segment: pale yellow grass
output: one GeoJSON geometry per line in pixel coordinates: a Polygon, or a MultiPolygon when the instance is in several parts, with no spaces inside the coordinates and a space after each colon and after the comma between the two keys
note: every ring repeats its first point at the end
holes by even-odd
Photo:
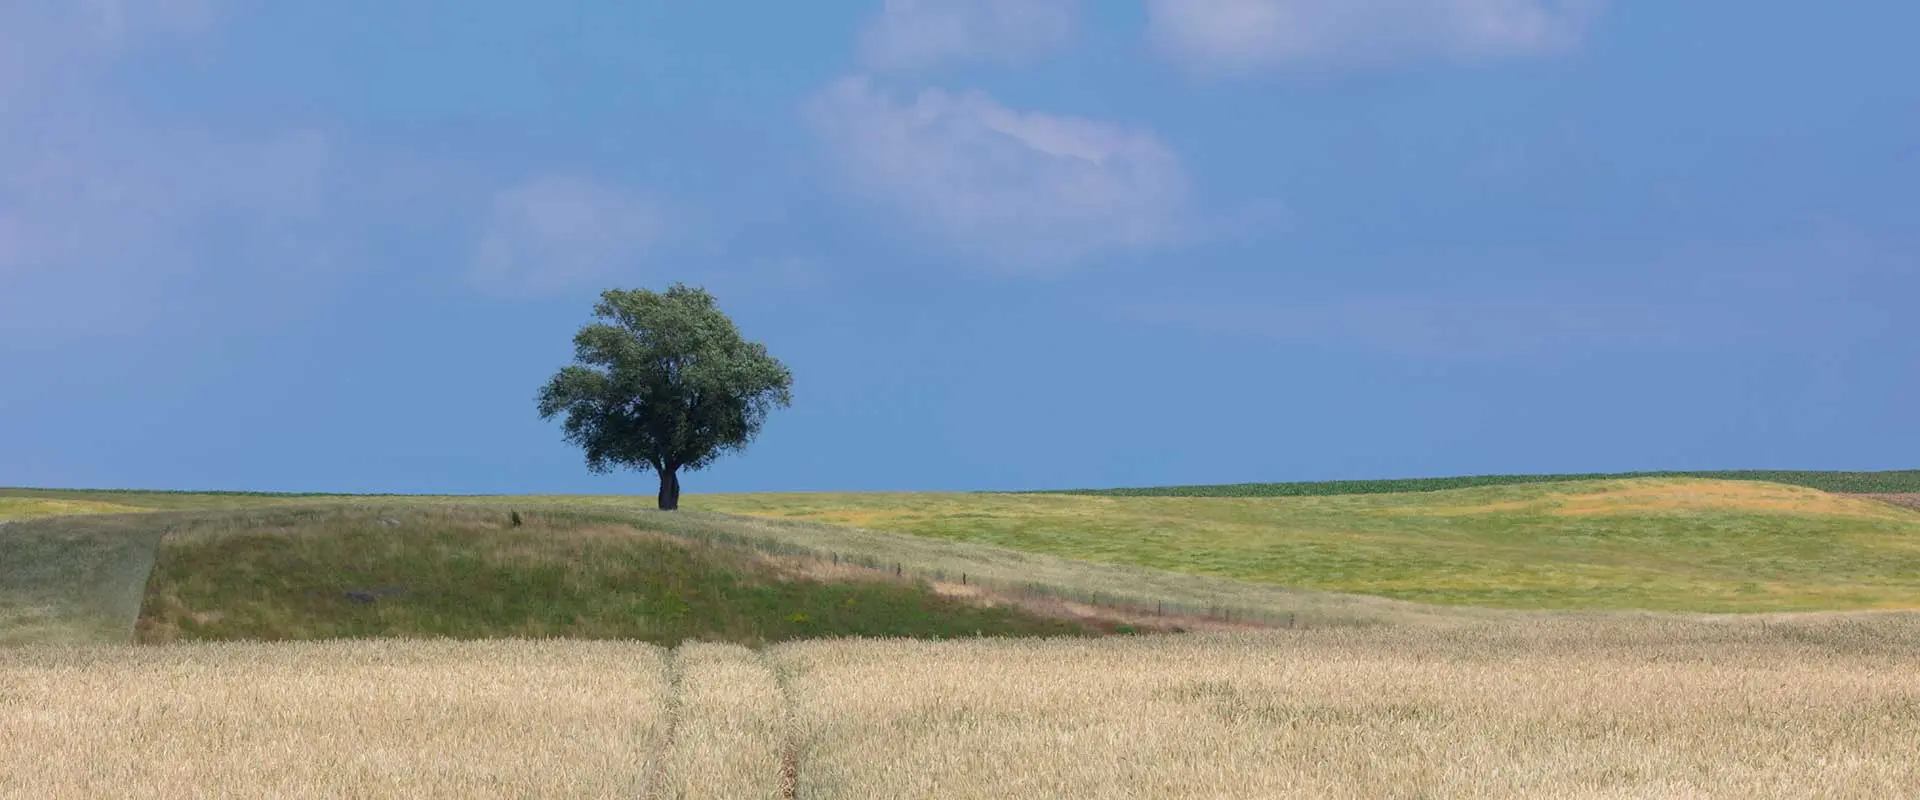
{"type": "Polygon", "coordinates": [[[433,798],[634,796],[665,741],[667,688],[663,650],[643,644],[543,641],[454,642],[385,640],[356,642],[0,650],[0,798],[369,797],[433,798]]]}
{"type": "Polygon", "coordinates": [[[1866,625],[1809,620],[1795,623],[1549,622],[1456,630],[1336,630],[1081,641],[925,643],[894,641],[812,642],[780,648],[807,743],[800,772],[800,797],[916,798],[1865,797],[1920,797],[1920,658],[1920,624],[1909,614],[1866,625]]]}
{"type": "Polygon", "coordinates": [[[770,665],[762,655],[737,644],[689,643],[674,650],[672,669],[675,687],[674,724],[664,765],[663,785],[655,796],[677,798],[751,799],[789,797],[787,704],[770,665]]]}
{"type": "Polygon", "coordinates": [[[1643,479],[1588,485],[1619,487],[1593,491],[1545,494],[1525,499],[1458,505],[1429,504],[1381,507],[1375,513],[1397,516],[1457,517],[1487,514],[1530,513],[1563,516],[1637,515],[1676,512],[1781,513],[1883,520],[1912,520],[1904,510],[1867,498],[1832,493],[1791,485],[1733,480],[1643,479]]]}
{"type": "Polygon", "coordinates": [[[0,497],[0,522],[56,516],[128,513],[142,512],[147,509],[96,501],[0,497]]]}
{"type": "Polygon", "coordinates": [[[1438,628],[1380,628],[1054,640],[841,640],[789,643],[758,654],[732,645],[688,644],[669,654],[649,645],[579,641],[401,641],[0,650],[0,797],[546,797],[1052,798],[1733,797],[1920,797],[1920,613],[1698,619],[1549,617],[1438,628]]]}
{"type": "Polygon", "coordinates": [[[1561,499],[1553,513],[1565,515],[1634,514],[1650,512],[1699,511],[1776,512],[1881,519],[1911,519],[1903,511],[1875,501],[1796,486],[1748,481],[1687,481],[1655,482],[1649,481],[1618,490],[1569,496],[1561,499]]]}

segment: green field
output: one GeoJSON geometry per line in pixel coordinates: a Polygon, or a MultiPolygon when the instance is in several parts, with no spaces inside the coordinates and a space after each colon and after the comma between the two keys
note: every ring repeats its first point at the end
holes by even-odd
{"type": "Polygon", "coordinates": [[[688,509],[824,522],[1023,550],[1091,562],[1131,565],[1250,582],[1429,603],[1513,609],[1567,609],[1732,612],[1920,608],[1920,512],[1802,487],[1746,481],[1649,478],[1645,479],[1520,484],[1427,492],[1289,497],[1126,497],[1055,494],[783,494],[694,496],[684,503],[688,509]]]}
{"type": "Polygon", "coordinates": [[[1035,615],[1010,607],[990,608],[939,594],[908,577],[850,569],[823,579],[771,554],[777,541],[745,548],[677,517],[528,512],[517,527],[505,511],[483,505],[387,503],[375,506],[303,505],[266,509],[63,517],[12,524],[0,532],[0,644],[207,640],[290,640],[385,637],[634,639],[668,645],[692,639],[757,645],[799,638],[858,636],[927,638],[1093,634],[1114,626],[1035,615]]]}
{"type": "Polygon", "coordinates": [[[932,636],[971,630],[1054,631],[1062,614],[985,622],[952,596],[1032,610],[1037,599],[1285,626],[1405,625],[1541,611],[1723,613],[1920,609],[1920,511],[1800,486],[1741,479],[1640,478],[1505,484],[1429,491],[1282,496],[1126,496],[1055,493],[851,493],[688,495],[683,513],[654,513],[646,496],[421,497],[0,489],[0,507],[15,520],[0,530],[0,641],[125,641],[143,610],[145,638],[294,638],[375,635],[472,635],[497,628],[527,635],[620,636],[667,642],[690,636],[749,642],[876,631],[932,636]],[[795,582],[765,562],[775,555],[846,567],[831,581],[795,582]],[[859,621],[826,610],[855,591],[847,581],[872,583],[853,604],[902,610],[859,621]],[[621,610],[669,606],[674,595],[689,599],[685,625],[652,615],[611,623],[621,610]],[[343,592],[408,585],[410,599],[354,604],[343,592]],[[497,529],[514,509],[565,535],[497,529]],[[620,537],[568,538],[588,529],[625,531],[620,537]]]}
{"type": "Polygon", "coordinates": [[[149,580],[139,622],[139,640],[293,640],[382,637],[630,639],[669,645],[689,640],[719,641],[758,646],[791,639],[842,636],[933,638],[1085,634],[1087,626],[936,596],[924,586],[875,578],[825,581],[790,573],[748,551],[672,536],[642,525],[602,523],[590,517],[526,514],[518,527],[495,509],[456,506],[271,510],[185,520],[170,527],[149,580]]]}

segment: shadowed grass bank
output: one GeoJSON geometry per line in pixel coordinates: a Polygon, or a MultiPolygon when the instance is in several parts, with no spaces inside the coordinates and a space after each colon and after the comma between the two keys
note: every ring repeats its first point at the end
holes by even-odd
{"type": "Polygon", "coordinates": [[[802,638],[852,636],[936,638],[1089,634],[1095,629],[1071,621],[1041,617],[1006,608],[984,608],[938,595],[922,584],[880,580],[821,581],[791,574],[749,551],[696,542],[621,525],[527,514],[523,526],[512,526],[506,513],[482,508],[400,509],[258,514],[254,524],[221,519],[177,528],[164,540],[150,580],[138,627],[138,641],[213,640],[294,640],[377,637],[632,639],[669,645],[692,639],[757,645],[802,638]]]}
{"type": "Polygon", "coordinates": [[[39,643],[125,642],[131,636],[140,607],[142,591],[162,535],[144,514],[50,518],[11,523],[0,528],[0,646],[39,643]]]}

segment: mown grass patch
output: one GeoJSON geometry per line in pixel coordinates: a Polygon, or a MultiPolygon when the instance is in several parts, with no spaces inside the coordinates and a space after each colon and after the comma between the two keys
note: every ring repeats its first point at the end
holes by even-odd
{"type": "Polygon", "coordinates": [[[1127,497],[1054,494],[784,494],[688,496],[683,503],[689,509],[834,523],[1010,548],[1093,562],[1132,565],[1221,578],[1431,603],[1506,608],[1732,612],[1920,608],[1920,513],[1800,487],[1750,482],[1642,479],[1554,484],[1519,484],[1420,493],[1285,497],[1127,497]]]}
{"type": "Polygon", "coordinates": [[[29,498],[0,496],[0,523],[57,516],[124,513],[139,512],[143,508],[93,500],[29,498]]]}
{"type": "Polygon", "coordinates": [[[793,639],[836,636],[927,637],[1071,635],[1096,632],[1084,625],[939,597],[926,586],[904,581],[819,581],[788,575],[750,552],[657,534],[629,526],[527,515],[525,526],[510,526],[505,513],[483,508],[444,507],[433,509],[313,509],[258,515],[252,524],[218,519],[174,530],[161,546],[139,621],[139,640],[298,640],[367,637],[536,638],[631,639],[664,644],[704,640],[756,645],[793,639]]]}

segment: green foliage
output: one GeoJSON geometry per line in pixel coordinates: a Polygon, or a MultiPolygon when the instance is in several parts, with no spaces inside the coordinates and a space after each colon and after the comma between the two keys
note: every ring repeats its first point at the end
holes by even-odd
{"type": "Polygon", "coordinates": [[[615,526],[530,514],[521,528],[506,527],[487,509],[318,510],[301,516],[208,517],[168,539],[160,551],[141,614],[141,640],[286,640],[352,637],[547,637],[636,639],[670,646],[685,640],[726,641],[754,645],[801,638],[848,636],[943,638],[975,635],[1077,635],[1093,632],[1081,625],[940,597],[922,584],[887,581],[825,582],[787,576],[743,551],[615,526]]]}
{"type": "Polygon", "coordinates": [[[1478,487],[1593,480],[1611,480],[1633,478],[1684,478],[1763,481],[1847,493],[1920,493],[1920,470],[1864,472],[1814,471],[1734,470],[1728,471],[1660,472],[1469,476],[1437,478],[1237,484],[1098,489],[1042,490],[1015,493],[1155,497],[1277,497],[1426,492],[1478,487]]]}
{"type": "Polygon", "coordinates": [[[760,344],[746,341],[706,290],[676,284],[664,292],[608,290],[594,310],[598,322],[583,327],[574,338],[576,364],[561,369],[538,394],[538,409],[543,420],[563,415],[566,440],[584,449],[588,468],[601,473],[617,468],[651,469],[662,477],[662,508],[668,508],[669,490],[677,498],[676,470],[699,470],[724,453],[741,450],[756,436],[771,408],[790,406],[791,373],[760,344]]]}

